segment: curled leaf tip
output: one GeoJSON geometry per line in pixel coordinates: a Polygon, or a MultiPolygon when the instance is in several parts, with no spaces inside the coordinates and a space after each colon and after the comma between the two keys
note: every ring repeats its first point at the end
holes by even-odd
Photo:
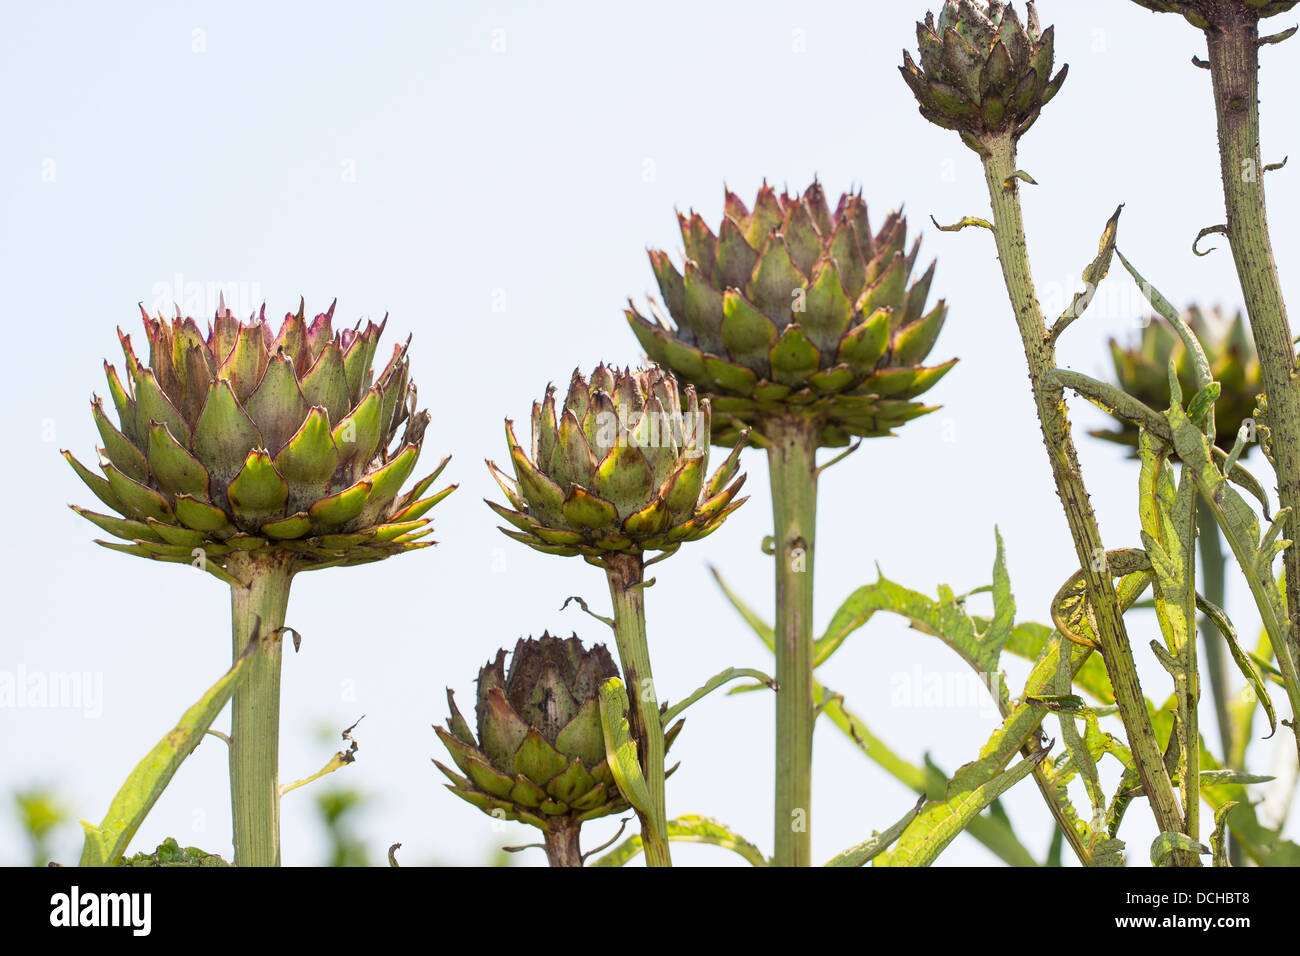
{"type": "Polygon", "coordinates": [[[1198,233],[1192,244],[1192,251],[1196,256],[1202,257],[1214,251],[1218,247],[1212,247],[1203,251],[1199,250],[1199,242],[1208,235],[1217,234],[1227,235],[1227,227],[1225,223],[1212,226],[1203,228],[1198,233]]]}

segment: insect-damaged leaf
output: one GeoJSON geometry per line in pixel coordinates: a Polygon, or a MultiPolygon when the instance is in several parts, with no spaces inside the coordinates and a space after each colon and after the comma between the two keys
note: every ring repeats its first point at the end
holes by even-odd
{"type": "Polygon", "coordinates": [[[1123,205],[1120,204],[1107,222],[1100,239],[1098,255],[1084,269],[1082,275],[1084,289],[1074,295],[1070,304],[1054,324],[1051,333],[1053,337],[1057,336],[1086,310],[1094,297],[1097,285],[1107,274],[1115,249],[1118,221],[1123,205]]]}

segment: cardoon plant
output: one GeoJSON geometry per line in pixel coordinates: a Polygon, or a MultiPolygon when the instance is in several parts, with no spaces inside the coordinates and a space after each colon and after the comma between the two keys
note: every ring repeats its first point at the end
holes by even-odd
{"type": "Polygon", "coordinates": [[[417,465],[430,415],[417,408],[405,343],[398,345],[378,376],[371,369],[386,320],[336,332],[332,325],[334,305],[307,324],[302,306],[274,332],[263,314],[243,323],[221,304],[205,333],[192,318],[143,318],[149,360],[138,359],[129,336],[118,331],[125,357],[125,385],[115,367],[105,363],[109,392],[118,417],[114,425],[97,395],[91,405],[101,442],[98,475],[64,452],[75,471],[112,514],[73,509],[120,541],[97,543],[125,554],[196,567],[227,584],[232,594],[233,654],[238,661],[252,644],[247,676],[234,695],[229,751],[236,865],[270,866],[280,864],[278,756],[281,642],[291,581],[300,572],[372,562],[429,545],[430,519],[423,516],[455,487],[425,495],[447,460],[403,494],[402,487],[417,465]]]}
{"type": "MultiPolygon", "coordinates": [[[[1133,0],[1141,6],[1159,12],[1176,12],[1206,34],[1207,59],[1193,58],[1194,64],[1210,72],[1215,110],[1225,222],[1204,228],[1196,239],[1216,233],[1227,237],[1242,291],[1259,360],[1261,381],[1267,396],[1260,422],[1267,437],[1266,452],[1276,475],[1278,497],[1283,510],[1284,540],[1300,540],[1300,369],[1272,246],[1265,201],[1265,174],[1282,164],[1264,164],[1261,146],[1259,75],[1261,51],[1296,34],[1294,27],[1269,35],[1261,34],[1261,22],[1294,9],[1297,0],[1133,0]]],[[[1300,702],[1300,550],[1293,546],[1284,551],[1285,628],[1273,637],[1286,648],[1274,648],[1294,702],[1300,702]]],[[[1294,726],[1298,756],[1300,753],[1300,725],[1294,726]]]]}
{"type": "Polygon", "coordinates": [[[628,692],[630,728],[648,789],[647,807],[638,807],[648,864],[670,866],[664,791],[664,733],[651,670],[644,611],[645,567],[676,552],[682,543],[710,535],[746,499],[736,497],[745,477],[736,478],[741,441],[712,475],[707,474],[711,415],[708,400],[698,402],[694,388],[679,389],[675,380],[657,367],[621,371],[601,365],[587,379],[575,370],[562,406],[556,403],[553,386],[533,407],[530,451],[520,446],[509,419],[505,430],[515,476],[513,480],[489,461],[489,467],[511,507],[487,503],[513,527],[502,531],[542,553],[581,557],[605,570],[613,604],[612,625],[628,692]],[[660,552],[647,563],[646,552],[660,552]]]}
{"type": "MultiPolygon", "coordinates": [[[[1210,355],[1188,323],[1116,248],[1119,209],[1106,224],[1096,257],[1083,271],[1084,287],[1052,326],[1046,323],[1031,279],[1021,208],[1021,184],[1035,180],[1017,165],[1018,142],[1060,88],[1065,70],[1053,74],[1053,29],[1041,30],[1032,1],[1023,26],[1013,7],[999,0],[947,0],[939,16],[917,24],[920,64],[906,54],[901,71],[928,121],[955,130],[983,162],[993,220],[967,216],[948,230],[979,226],[992,231],[1011,306],[1022,339],[1042,435],[1080,566],[1051,602],[1058,633],[1087,652],[1100,651],[1126,735],[1125,776],[1148,800],[1160,832],[1150,854],[1155,864],[1199,866],[1201,799],[1215,806],[1215,864],[1227,863],[1225,831],[1236,802],[1217,804],[1201,773],[1216,769],[1202,746],[1198,723],[1200,694],[1196,634],[1198,608],[1212,621],[1272,724],[1277,723],[1258,659],[1244,653],[1223,611],[1196,591],[1195,552],[1200,505],[1223,533],[1249,584],[1278,664],[1275,674],[1296,708],[1300,700],[1293,627],[1286,627],[1287,607],[1294,616],[1295,550],[1281,531],[1296,518],[1290,505],[1300,481],[1288,443],[1300,425],[1294,348],[1278,295],[1257,180],[1258,133],[1255,82],[1259,16],[1279,12],[1282,5],[1244,0],[1173,0],[1145,5],[1180,9],[1210,35],[1211,67],[1220,99],[1220,133],[1230,225],[1201,232],[1227,232],[1237,255],[1259,354],[1261,421],[1239,428],[1229,450],[1221,447],[1215,412],[1240,415],[1245,368],[1210,355]],[[1134,394],[1057,365],[1057,340],[1084,313],[1115,255],[1180,341],[1192,389],[1181,379],[1177,356],[1169,355],[1163,394],[1144,363],[1116,353],[1121,378],[1134,394]],[[1105,549],[1080,468],[1063,396],[1068,387],[1136,427],[1141,547],[1105,549]],[[1123,613],[1149,585],[1162,639],[1149,646],[1173,682],[1172,723],[1143,694],[1123,613]],[[1240,486],[1270,510],[1263,486],[1239,461],[1256,433],[1278,476],[1282,508],[1262,537],[1255,513],[1231,484],[1240,486]],[[1284,590],[1274,580],[1272,563],[1285,552],[1288,572],[1284,590]]],[[[1114,836],[1130,797],[1121,789],[1108,807],[1098,787],[1090,786],[1095,815],[1091,825],[1075,817],[1060,789],[1045,786],[1060,769],[1046,764],[1033,772],[1073,851],[1088,866],[1112,855],[1095,852],[1114,836]]],[[[1240,810],[1233,833],[1252,842],[1260,860],[1272,853],[1274,840],[1260,840],[1252,810],[1240,810]]],[[[1083,762],[1072,717],[1061,721],[1073,765],[1083,762]]],[[[1073,677],[1063,669],[1057,693],[1068,693],[1073,677]]]]}
{"type": "MultiPolygon", "coordinates": [[[[585,821],[629,810],[630,805],[620,792],[607,758],[600,708],[600,689],[618,671],[604,644],[585,649],[576,635],[563,640],[544,633],[540,639],[518,640],[507,671],[503,649],[478,672],[474,728],[463,718],[449,687],[447,728],[434,727],[461,774],[436,761],[438,767],[451,781],[448,790],[497,818],[524,822],[541,830],[551,866],[581,866],[580,827],[585,821]]],[[[671,745],[671,730],[664,747],[671,745]]]]}
{"type": "Polygon", "coordinates": [[[679,216],[686,256],[680,272],[662,250],[649,253],[668,314],[651,301],[652,321],[631,307],[626,318],[649,356],[709,397],[714,412],[713,441],[730,445],[741,433],[767,451],[773,500],[776,559],[776,791],[774,835],[779,865],[810,864],[811,751],[814,718],[813,585],[817,489],[819,448],[845,446],[856,438],[892,435],[897,427],[934,409],[914,400],[942,378],[956,361],[923,366],[946,319],[945,302],[926,308],[934,264],[915,282],[910,278],[919,252],[919,239],[908,249],[906,220],[895,211],[873,232],[861,194],[843,194],[832,211],[821,185],[815,182],[800,195],[780,195],[764,183],[751,210],[728,190],[721,224],[716,235],[699,215],[679,216]]]}
{"type": "MultiPolygon", "coordinates": [[[[900,69],[928,121],[959,132],[963,142],[981,158],[993,211],[992,223],[969,217],[962,224],[987,226],[994,233],[1000,265],[1029,366],[1031,386],[1046,449],[1086,583],[1088,599],[1096,614],[1102,652],[1116,692],[1116,702],[1127,729],[1139,776],[1162,831],[1180,832],[1185,824],[1139,689],[1131,648],[1111,577],[1093,556],[1106,553],[1078,462],[1060,382],[1051,377],[1056,365],[1056,337],[1076,317],[1083,303],[1071,303],[1074,310],[1049,330],[1031,279],[1019,194],[1024,175],[1016,163],[1019,142],[1060,89],[1067,72],[1065,66],[1053,75],[1054,29],[1041,29],[1033,2],[1023,23],[1012,5],[993,0],[947,0],[937,19],[931,15],[916,25],[920,64],[906,52],[900,69]]],[[[1104,275],[1111,256],[1103,243],[1103,257],[1093,281],[1104,275]]]]}

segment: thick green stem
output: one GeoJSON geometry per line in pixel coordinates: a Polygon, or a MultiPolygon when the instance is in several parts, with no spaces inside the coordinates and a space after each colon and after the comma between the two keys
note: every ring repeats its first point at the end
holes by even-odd
{"type": "Polygon", "coordinates": [[[817,483],[816,466],[816,429],[805,419],[779,419],[765,424],[774,516],[776,599],[776,765],[774,830],[775,862],[778,866],[811,866],[810,818],[813,728],[815,720],[814,687],[813,584],[817,483]]]}
{"type": "MultiPolygon", "coordinates": [[[[1201,741],[1199,720],[1200,682],[1196,637],[1196,589],[1194,537],[1197,529],[1197,514],[1210,509],[1197,507],[1194,478],[1188,469],[1180,477],[1193,504],[1193,513],[1186,518],[1174,517],[1178,540],[1165,542],[1166,547],[1183,548],[1186,574],[1179,598],[1181,606],[1179,615],[1186,624],[1186,631],[1181,637],[1182,645],[1174,648],[1180,660],[1181,672],[1175,676],[1175,691],[1178,703],[1180,743],[1182,759],[1180,786],[1186,833],[1196,839],[1199,834],[1200,777],[1200,747],[1201,741]]],[[[1153,587],[1163,591],[1158,574],[1153,587]]]]}
{"type": "MultiPolygon", "coordinates": [[[[1233,733],[1232,720],[1229,710],[1231,690],[1229,683],[1224,651],[1224,640],[1213,622],[1205,617],[1201,623],[1201,631],[1204,636],[1204,656],[1219,733],[1220,745],[1225,767],[1232,767],[1231,762],[1233,733]]],[[[1217,524],[1209,508],[1197,508],[1198,541],[1201,563],[1199,579],[1201,593],[1211,603],[1220,608],[1224,608],[1226,560],[1217,524]]]]}
{"type": "MultiPolygon", "coordinates": [[[[1199,724],[1200,681],[1197,663],[1197,646],[1194,631],[1188,634],[1184,654],[1184,675],[1178,683],[1179,707],[1185,715],[1180,725],[1182,735],[1183,767],[1181,786],[1183,794],[1183,806],[1185,831],[1195,839],[1199,835],[1200,784],[1200,754],[1201,738],[1199,724]]],[[[1191,628],[1195,626],[1195,607],[1189,602],[1186,618],[1191,628]]]]}
{"type": "Polygon", "coordinates": [[[629,723],[632,738],[636,741],[643,773],[650,792],[651,804],[648,815],[639,813],[645,855],[648,866],[672,866],[667,836],[667,821],[665,795],[665,745],[658,700],[650,664],[644,609],[644,560],[643,555],[614,553],[605,560],[614,613],[615,637],[630,703],[629,723]]]}
{"type": "MultiPolygon", "coordinates": [[[[1204,638],[1204,657],[1219,734],[1223,766],[1228,769],[1242,769],[1244,764],[1234,763],[1236,731],[1223,637],[1215,624],[1206,616],[1199,625],[1204,638]]],[[[1208,507],[1197,507],[1198,547],[1200,554],[1200,572],[1197,578],[1201,592],[1208,601],[1220,608],[1225,608],[1226,590],[1226,557],[1216,520],[1208,507]]],[[[1229,833],[1229,854],[1232,865],[1244,865],[1244,853],[1239,841],[1229,833]]]]}
{"type": "Polygon", "coordinates": [[[1183,816],[1152,727],[1111,577],[1097,556],[1106,554],[1077,459],[1062,389],[1050,383],[1049,375],[1056,366],[1054,341],[1048,334],[1032,282],[1019,198],[1015,142],[1009,134],[986,139],[985,173],[994,216],[994,232],[1002,271],[1026,354],[1033,395],[1056,486],[1075,545],[1090,604],[1095,609],[1102,655],[1114,689],[1118,710],[1127,732],[1139,777],[1161,831],[1183,832],[1183,816]]]}
{"type": "Polygon", "coordinates": [[[581,867],[583,863],[580,849],[579,830],[577,826],[552,830],[546,830],[544,836],[546,853],[550,867],[581,867]]]}
{"type": "MultiPolygon", "coordinates": [[[[1283,537],[1299,541],[1300,529],[1300,390],[1294,342],[1282,295],[1267,223],[1258,106],[1259,35],[1257,14],[1240,4],[1223,5],[1221,21],[1206,31],[1216,111],[1227,233],[1256,344],[1268,406],[1267,417],[1281,505],[1291,509],[1283,537]]],[[[1290,649],[1293,660],[1300,654],[1300,547],[1284,551],[1290,649]]]]}
{"type": "Polygon", "coordinates": [[[280,686],[282,643],[279,630],[283,627],[293,571],[291,557],[248,554],[232,556],[226,570],[248,586],[232,585],[233,655],[237,659],[252,640],[259,647],[247,665],[249,677],[233,695],[229,756],[235,864],[239,866],[280,866],[278,757],[280,686]]]}

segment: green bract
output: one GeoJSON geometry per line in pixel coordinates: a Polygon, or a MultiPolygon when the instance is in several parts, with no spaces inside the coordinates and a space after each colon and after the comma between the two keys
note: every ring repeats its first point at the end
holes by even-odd
{"type": "Polygon", "coordinates": [[[716,529],[745,499],[734,500],[745,476],[731,482],[739,467],[740,442],[711,477],[707,477],[710,425],[709,401],[698,402],[693,387],[680,394],[676,381],[657,367],[618,371],[601,364],[587,381],[576,369],[562,407],[557,407],[553,387],[548,387],[544,401],[533,405],[531,455],[519,446],[509,419],[505,429],[516,479],[512,480],[491,462],[487,464],[514,510],[489,501],[488,505],[515,528],[502,531],[544,553],[584,556],[598,565],[603,555],[616,552],[675,551],[682,542],[702,538],[716,529]]]}
{"type": "Polygon", "coordinates": [[[504,649],[479,672],[476,709],[477,737],[458,710],[451,689],[447,689],[450,712],[446,729],[434,727],[464,777],[435,760],[438,767],[452,782],[447,789],[487,812],[553,831],[570,829],[583,821],[627,810],[629,806],[620,794],[607,763],[599,706],[599,687],[618,671],[603,644],[585,650],[577,636],[561,639],[544,634],[540,639],[518,640],[507,673],[504,649]]]}
{"type": "Polygon", "coordinates": [[[916,26],[920,63],[918,67],[907,50],[901,73],[918,100],[923,117],[937,125],[960,131],[965,142],[978,152],[985,152],[982,137],[1008,132],[1017,139],[1035,122],[1041,109],[1057,94],[1069,69],[1064,67],[1052,77],[1054,29],[1041,30],[1033,1],[1027,3],[1027,22],[1022,24],[1013,6],[1000,0],[946,0],[936,24],[932,13],[916,26]]]}
{"type": "Polygon", "coordinates": [[[194,564],[221,577],[229,557],[240,552],[292,554],[293,572],[372,561],[433,543],[418,540],[432,530],[424,514],[453,488],[422,498],[446,462],[403,495],[398,492],[416,465],[429,415],[416,409],[416,387],[409,381],[408,342],[400,345],[376,380],[370,367],[385,323],[334,332],[331,325],[334,306],[307,325],[303,310],[286,316],[277,336],[262,316],[242,323],[222,304],[205,336],[193,319],[143,318],[151,353],[146,366],[136,357],[129,337],[118,330],[126,361],[125,386],[113,365],[104,364],[118,423],[111,422],[97,395],[91,409],[103,443],[98,476],[65,451],[64,455],[91,490],[115,515],[73,509],[127,544],[98,542],[111,549],[158,560],[194,564]]]}
{"type": "MultiPolygon", "coordinates": [[[[1195,305],[1183,314],[1184,320],[1200,342],[1206,354],[1211,374],[1223,389],[1215,403],[1216,444],[1225,451],[1231,450],[1243,421],[1253,418],[1259,395],[1264,391],[1255,346],[1246,322],[1239,312],[1231,321],[1216,308],[1207,314],[1195,305]]],[[[1194,366],[1180,338],[1162,318],[1152,317],[1135,346],[1125,349],[1114,338],[1109,341],[1117,382],[1123,390],[1153,409],[1162,410],[1170,406],[1168,363],[1172,358],[1176,363],[1182,394],[1186,400],[1199,391],[1194,366]]],[[[1135,425],[1121,420],[1117,431],[1099,430],[1089,432],[1094,436],[1137,448],[1139,430],[1135,425]]]]}
{"type": "Polygon", "coordinates": [[[930,389],[956,362],[921,367],[942,328],[947,309],[942,300],[927,313],[924,308],[935,266],[909,286],[909,279],[919,251],[919,240],[907,251],[905,218],[892,212],[873,235],[861,195],[843,194],[833,213],[816,181],[800,196],[780,195],[764,183],[752,211],[728,190],[723,221],[716,236],[697,213],[679,217],[685,248],[684,272],[679,273],[662,250],[649,253],[672,322],[651,300],[652,322],[631,307],[625,315],[650,358],[701,390],[713,404],[713,441],[730,445],[746,427],[760,435],[771,417],[797,415],[814,424],[822,446],[842,446],[854,436],[886,435],[902,423],[934,409],[909,400],[930,389]]]}
{"type": "Polygon", "coordinates": [[[1293,8],[1299,0],[1132,0],[1137,4],[1152,11],[1180,13],[1197,28],[1206,29],[1229,18],[1236,18],[1246,15],[1263,19],[1286,12],[1293,8]]]}

